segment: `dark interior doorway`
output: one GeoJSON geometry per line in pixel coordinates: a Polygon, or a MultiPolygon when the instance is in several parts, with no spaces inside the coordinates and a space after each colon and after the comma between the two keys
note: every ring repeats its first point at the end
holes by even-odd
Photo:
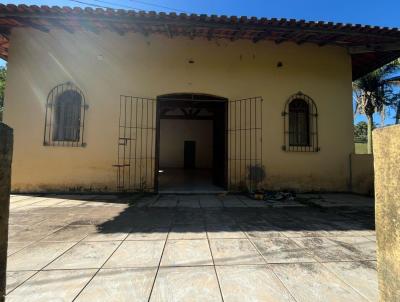
{"type": "Polygon", "coordinates": [[[196,167],[196,141],[184,141],[184,169],[195,169],[196,167]]]}
{"type": "Polygon", "coordinates": [[[227,99],[205,94],[178,93],[159,96],[157,100],[156,159],[155,182],[157,189],[162,192],[203,192],[222,191],[227,189],[227,99]]]}

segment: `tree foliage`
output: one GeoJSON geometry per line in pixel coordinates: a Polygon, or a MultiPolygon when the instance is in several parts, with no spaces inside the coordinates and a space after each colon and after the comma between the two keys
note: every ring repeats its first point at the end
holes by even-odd
{"type": "Polygon", "coordinates": [[[356,106],[356,113],[364,114],[367,116],[371,116],[376,112],[382,115],[384,121],[385,110],[388,106],[397,108],[400,99],[400,94],[396,88],[400,86],[400,76],[393,76],[396,72],[400,71],[400,63],[398,59],[392,62],[360,78],[353,83],[353,88],[355,96],[356,106]]]}
{"type": "Polygon", "coordinates": [[[368,126],[366,122],[362,121],[354,125],[354,138],[355,142],[360,143],[367,143],[367,130],[368,126]]]}
{"type": "MultiPolygon", "coordinates": [[[[361,121],[354,125],[354,141],[357,143],[367,143],[368,137],[367,138],[368,132],[368,126],[367,122],[363,121],[361,121]]],[[[372,128],[375,129],[376,127],[376,126],[374,123],[372,128]]]]}
{"type": "MultiPolygon", "coordinates": [[[[373,117],[374,113],[379,113],[381,116],[381,123],[383,126],[385,120],[386,108],[390,107],[398,109],[400,106],[400,94],[397,88],[400,86],[400,76],[394,76],[400,69],[400,63],[398,59],[360,78],[353,83],[353,89],[355,102],[356,106],[355,110],[355,114],[359,113],[366,115],[368,122],[367,126],[368,153],[372,153],[372,136],[371,134],[374,122],[373,121],[373,117]]],[[[400,113],[400,109],[396,111],[400,113]]]]}

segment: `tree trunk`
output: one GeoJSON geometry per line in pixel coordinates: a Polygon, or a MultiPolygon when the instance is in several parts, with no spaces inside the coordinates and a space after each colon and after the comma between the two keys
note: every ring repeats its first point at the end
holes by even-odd
{"type": "Polygon", "coordinates": [[[367,115],[368,122],[367,135],[367,150],[368,154],[372,154],[372,136],[373,120],[373,116],[371,115],[367,115]]]}
{"type": "Polygon", "coordinates": [[[6,270],[7,258],[8,236],[9,209],[9,205],[11,180],[11,167],[13,144],[13,130],[6,125],[0,122],[0,302],[5,301],[6,287],[6,270]]]}

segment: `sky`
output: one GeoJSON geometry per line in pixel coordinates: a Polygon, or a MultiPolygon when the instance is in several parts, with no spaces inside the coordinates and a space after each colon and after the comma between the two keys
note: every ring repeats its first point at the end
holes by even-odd
{"type": "MultiPolygon", "coordinates": [[[[280,0],[276,1],[268,0],[153,0],[46,0],[39,1],[35,0],[24,0],[22,1],[4,1],[5,4],[11,3],[16,4],[39,5],[78,6],[109,7],[119,9],[130,9],[151,11],[178,12],[205,14],[228,15],[283,18],[304,19],[310,21],[327,21],[347,23],[391,27],[400,27],[400,0],[280,0]]],[[[392,112],[390,112],[385,123],[393,123],[392,112]]],[[[355,122],[366,119],[362,116],[357,116],[355,122]]],[[[0,59],[0,66],[6,63],[0,59]]],[[[379,116],[375,118],[379,122],[379,116]]]]}

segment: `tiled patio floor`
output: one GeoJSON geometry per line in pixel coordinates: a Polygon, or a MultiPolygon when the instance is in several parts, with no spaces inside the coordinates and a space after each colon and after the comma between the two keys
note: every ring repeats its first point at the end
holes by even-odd
{"type": "Polygon", "coordinates": [[[268,202],[255,201],[243,196],[183,195],[178,196],[168,195],[142,197],[129,206],[128,201],[133,198],[107,195],[74,195],[32,196],[12,195],[11,202],[8,260],[7,301],[136,301],[222,301],[229,302],[261,301],[265,302],[294,301],[377,301],[377,286],[373,200],[355,195],[328,194],[324,195],[299,195],[296,201],[268,202]]]}

